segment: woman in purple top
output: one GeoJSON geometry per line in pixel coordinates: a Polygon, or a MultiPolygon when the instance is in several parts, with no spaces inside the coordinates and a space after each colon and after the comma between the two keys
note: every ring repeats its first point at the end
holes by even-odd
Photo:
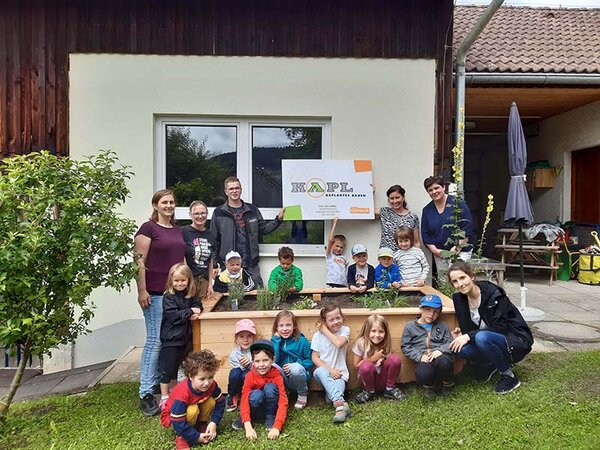
{"type": "Polygon", "coordinates": [[[156,192],[152,198],[153,211],[149,221],[145,222],[136,233],[134,241],[135,252],[140,255],[139,262],[139,276],[137,281],[138,295],[138,301],[143,311],[147,335],[141,359],[140,384],[139,393],[141,411],[148,416],[155,415],[160,411],[153,394],[154,386],[159,383],[158,360],[161,345],[160,336],[160,329],[162,317],[162,299],[165,288],[169,270],[174,264],[184,262],[185,246],[181,229],[175,225],[174,219],[176,202],[175,196],[171,190],[165,189],[156,192]]]}

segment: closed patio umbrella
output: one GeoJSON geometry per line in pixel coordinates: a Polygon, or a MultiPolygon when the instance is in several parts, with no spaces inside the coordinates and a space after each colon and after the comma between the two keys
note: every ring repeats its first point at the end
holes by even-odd
{"type": "Polygon", "coordinates": [[[510,175],[511,175],[504,218],[506,224],[518,227],[520,272],[520,310],[524,318],[529,321],[543,320],[545,315],[543,311],[526,306],[526,293],[527,289],[524,282],[522,226],[533,223],[533,214],[525,183],[525,171],[527,163],[527,151],[525,138],[517,105],[513,102],[510,110],[507,135],[508,141],[508,156],[510,175]]]}

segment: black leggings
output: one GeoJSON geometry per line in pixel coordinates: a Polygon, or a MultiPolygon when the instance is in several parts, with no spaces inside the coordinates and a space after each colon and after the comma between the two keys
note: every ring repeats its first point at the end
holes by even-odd
{"type": "Polygon", "coordinates": [[[177,375],[179,367],[186,355],[186,345],[182,346],[175,346],[161,347],[159,355],[159,363],[160,383],[166,384],[173,380],[177,379],[177,375]]]}
{"type": "Polygon", "coordinates": [[[443,354],[430,363],[418,362],[415,372],[417,384],[429,387],[434,386],[437,380],[440,379],[444,382],[449,383],[454,381],[454,362],[452,356],[445,354],[443,354]]]}

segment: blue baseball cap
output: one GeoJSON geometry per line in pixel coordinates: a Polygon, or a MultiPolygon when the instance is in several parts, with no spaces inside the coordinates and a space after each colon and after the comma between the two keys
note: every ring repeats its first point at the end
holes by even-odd
{"type": "Polygon", "coordinates": [[[441,298],[437,295],[427,295],[422,297],[420,303],[419,307],[429,307],[437,309],[442,309],[442,302],[441,298]]]}

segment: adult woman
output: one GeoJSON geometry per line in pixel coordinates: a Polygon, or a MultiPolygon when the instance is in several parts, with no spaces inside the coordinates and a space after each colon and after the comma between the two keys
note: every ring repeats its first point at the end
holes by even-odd
{"type": "Polygon", "coordinates": [[[213,265],[213,260],[216,248],[214,238],[212,234],[206,227],[208,212],[206,204],[199,200],[191,202],[189,209],[189,214],[192,220],[192,224],[183,227],[183,237],[186,245],[185,256],[187,264],[191,269],[197,284],[200,301],[208,294],[212,295],[213,265]]]}
{"type": "Polygon", "coordinates": [[[495,393],[502,394],[510,392],[520,386],[520,382],[512,370],[512,364],[522,360],[531,350],[533,343],[532,333],[516,306],[512,304],[502,288],[488,281],[476,281],[474,272],[467,263],[460,261],[450,267],[448,273],[449,280],[458,292],[453,295],[453,302],[459,327],[451,331],[454,338],[449,348],[459,356],[478,366],[488,380],[497,370],[500,374],[500,379],[495,388],[495,393]]]}
{"type": "Polygon", "coordinates": [[[386,247],[391,249],[394,253],[399,249],[394,238],[395,231],[401,227],[405,226],[413,230],[414,234],[414,246],[420,248],[421,246],[421,241],[419,233],[419,220],[417,215],[407,209],[407,204],[405,200],[405,189],[399,185],[393,185],[387,190],[386,194],[390,207],[382,207],[375,210],[375,216],[381,220],[381,235],[380,248],[386,247]]]}
{"type": "Polygon", "coordinates": [[[154,386],[159,383],[158,360],[161,345],[160,338],[160,329],[162,317],[162,299],[165,288],[169,270],[174,264],[184,262],[185,245],[181,229],[174,224],[174,219],[176,200],[172,191],[167,189],[156,191],[151,200],[153,210],[150,220],[143,224],[134,237],[135,253],[140,255],[139,262],[139,276],[137,281],[138,295],[138,301],[143,311],[147,334],[141,360],[140,383],[139,393],[140,399],[140,408],[145,415],[150,416],[159,413],[159,408],[153,394],[154,386]]]}
{"type": "MultiPolygon", "coordinates": [[[[440,255],[443,250],[455,251],[456,250],[451,244],[447,243],[452,234],[452,229],[446,226],[451,224],[454,207],[454,198],[445,193],[443,177],[437,176],[424,179],[424,186],[432,201],[423,208],[421,220],[421,232],[424,243],[433,254],[438,272],[447,270],[449,262],[440,255]]],[[[467,246],[460,249],[459,258],[463,260],[471,259],[472,247],[467,245],[470,240],[472,243],[473,225],[471,213],[469,208],[465,202],[461,201],[458,206],[461,211],[458,225],[465,234],[462,244],[467,246]]]]}

